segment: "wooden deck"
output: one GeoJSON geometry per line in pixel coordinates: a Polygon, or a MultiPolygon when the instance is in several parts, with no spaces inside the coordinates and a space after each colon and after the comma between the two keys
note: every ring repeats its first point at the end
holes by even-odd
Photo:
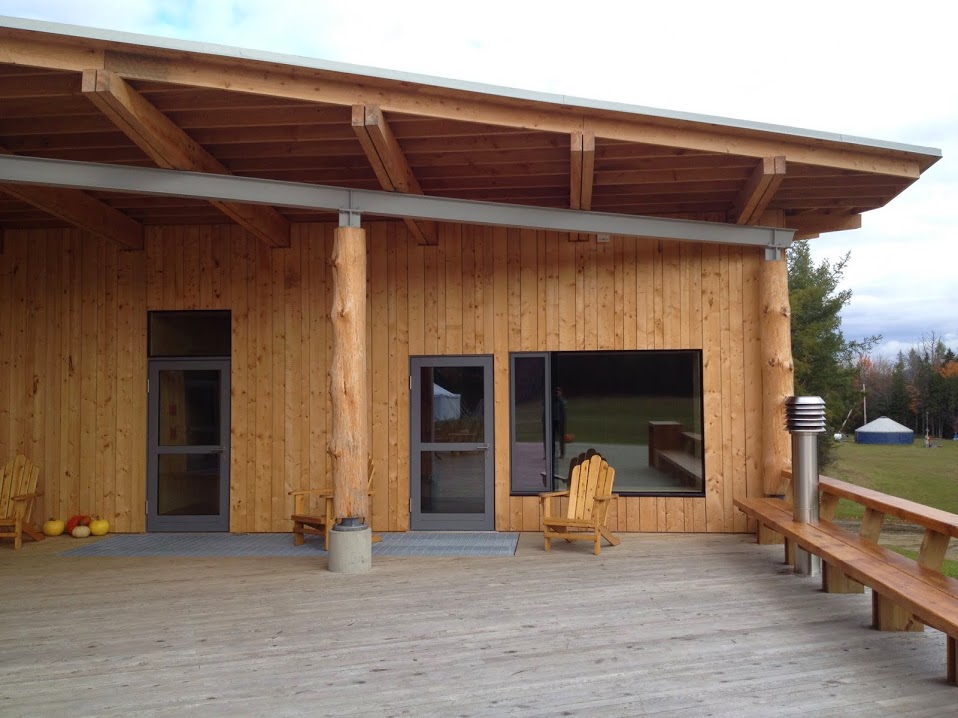
{"type": "Polygon", "coordinates": [[[594,558],[588,546],[557,542],[550,554],[543,553],[540,535],[526,534],[514,559],[377,559],[370,575],[349,577],[328,573],[323,559],[176,559],[62,558],[57,553],[74,545],[69,537],[25,544],[19,553],[0,543],[0,713],[4,715],[201,715],[534,716],[941,716],[954,715],[958,691],[944,682],[944,635],[931,629],[923,634],[882,633],[869,629],[870,596],[821,594],[817,580],[785,574],[780,546],[759,546],[747,535],[622,535],[622,545],[594,558]]]}

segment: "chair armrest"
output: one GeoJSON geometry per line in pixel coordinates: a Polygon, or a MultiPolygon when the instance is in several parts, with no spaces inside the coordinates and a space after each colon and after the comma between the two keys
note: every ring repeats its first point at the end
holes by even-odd
{"type": "Polygon", "coordinates": [[[539,493],[538,496],[541,499],[546,499],[556,497],[569,496],[569,491],[555,491],[553,492],[547,492],[539,493]]]}
{"type": "Polygon", "coordinates": [[[307,489],[303,490],[297,490],[289,491],[288,495],[292,496],[307,495],[321,495],[326,494],[330,497],[334,496],[333,495],[333,491],[330,489],[307,489]]]}
{"type": "Polygon", "coordinates": [[[11,497],[11,500],[14,501],[21,502],[26,501],[42,496],[42,492],[35,492],[33,493],[20,495],[11,497]]]}

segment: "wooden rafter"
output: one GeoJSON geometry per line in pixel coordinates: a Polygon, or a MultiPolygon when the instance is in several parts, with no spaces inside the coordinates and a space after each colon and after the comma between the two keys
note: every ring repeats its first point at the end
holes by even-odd
{"type": "MultiPolygon", "coordinates": [[[[383,189],[392,192],[423,195],[424,193],[391,129],[386,121],[380,108],[372,105],[353,105],[352,110],[352,127],[383,189]]],[[[405,218],[405,223],[420,244],[427,245],[434,245],[438,243],[438,232],[435,222],[405,218]]]]}
{"type": "MultiPolygon", "coordinates": [[[[180,128],[151,104],[115,73],[103,70],[84,70],[81,84],[83,93],[161,168],[217,174],[231,174],[226,168],[180,128]]],[[[210,201],[213,205],[270,247],[288,247],[290,242],[290,223],[272,207],[231,202],[210,201]]]]}
{"type": "Polygon", "coordinates": [[[802,234],[811,233],[817,234],[827,232],[860,229],[862,225],[862,218],[860,214],[833,215],[827,214],[804,214],[800,215],[787,216],[784,221],[785,226],[802,234]]]}
{"type": "MultiPolygon", "coordinates": [[[[143,248],[143,228],[141,224],[115,209],[96,199],[82,190],[19,184],[0,184],[0,191],[31,205],[70,224],[89,232],[94,235],[114,242],[125,248],[138,250],[143,248]]],[[[4,148],[0,146],[0,154],[13,154],[4,148]]]]}
{"type": "Polygon", "coordinates": [[[384,110],[440,119],[462,120],[466,118],[503,127],[569,134],[588,120],[597,137],[618,141],[760,158],[782,153],[792,162],[915,179],[930,160],[909,153],[816,140],[758,133],[740,128],[706,127],[699,124],[594,112],[577,108],[546,109],[537,103],[498,98],[450,88],[432,87],[425,94],[419,86],[377,78],[364,78],[363,82],[329,71],[311,71],[248,59],[228,58],[148,47],[137,48],[137,52],[111,50],[104,41],[55,35],[47,37],[12,29],[0,29],[0,63],[51,69],[82,71],[92,67],[112,70],[128,80],[150,81],[347,106],[375,103],[384,110]]]}
{"type": "Polygon", "coordinates": [[[571,135],[570,178],[570,209],[588,210],[592,209],[592,194],[594,178],[595,143],[595,133],[589,130],[576,130],[571,135]]]}
{"type": "Polygon", "coordinates": [[[755,169],[738,196],[733,206],[731,218],[738,224],[746,224],[753,223],[764,212],[785,176],[786,168],[786,161],[784,156],[764,157],[755,169]]]}

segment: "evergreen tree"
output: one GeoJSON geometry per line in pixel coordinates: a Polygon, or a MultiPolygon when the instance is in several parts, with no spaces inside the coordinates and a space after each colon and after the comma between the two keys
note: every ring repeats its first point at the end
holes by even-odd
{"type": "Polygon", "coordinates": [[[905,372],[905,357],[900,351],[892,371],[890,391],[885,414],[902,425],[909,426],[912,418],[909,406],[909,397],[905,372]]]}
{"type": "Polygon", "coordinates": [[[813,263],[808,243],[800,240],[788,251],[788,274],[791,311],[791,334],[796,394],[819,396],[825,401],[828,431],[819,442],[819,465],[826,466],[831,457],[831,434],[839,428],[849,409],[862,400],[854,358],[864,356],[881,337],[870,337],[860,342],[847,342],[841,330],[840,310],[851,300],[851,289],[838,290],[850,253],[833,264],[826,260],[817,265],[813,263]]]}

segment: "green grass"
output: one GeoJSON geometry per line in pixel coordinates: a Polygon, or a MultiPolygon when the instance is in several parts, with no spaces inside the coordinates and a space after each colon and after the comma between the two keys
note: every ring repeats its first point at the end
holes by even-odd
{"type": "MultiPolygon", "coordinates": [[[[947,559],[945,559],[941,570],[943,575],[958,578],[958,561],[947,559]]],[[[893,551],[913,560],[917,560],[918,556],[918,552],[911,550],[895,547],[889,547],[893,551]]]]}
{"type": "MultiPolygon", "coordinates": [[[[833,463],[822,470],[822,474],[953,513],[958,513],[958,442],[947,440],[934,440],[935,448],[926,449],[921,438],[911,446],[901,445],[892,446],[859,444],[847,441],[836,446],[833,463]]],[[[865,509],[860,505],[843,499],[839,504],[837,518],[856,520],[861,519],[865,509]]]]}
{"type": "MultiPolygon", "coordinates": [[[[653,420],[672,420],[681,422],[687,431],[701,431],[694,419],[699,403],[698,399],[671,397],[572,397],[567,400],[567,432],[576,436],[576,442],[618,444],[648,444],[648,421],[653,420]]],[[[515,406],[514,418],[517,441],[542,441],[542,402],[527,402],[515,406]]]]}

